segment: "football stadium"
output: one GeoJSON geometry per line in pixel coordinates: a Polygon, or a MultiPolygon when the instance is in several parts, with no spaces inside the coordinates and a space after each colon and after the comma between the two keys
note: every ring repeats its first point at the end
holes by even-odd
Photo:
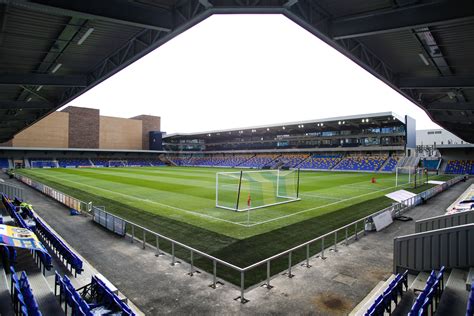
{"type": "Polygon", "coordinates": [[[474,48],[474,6],[472,1],[305,1],[123,0],[105,1],[31,1],[0,1],[0,111],[3,119],[0,128],[0,194],[0,315],[201,315],[216,314],[401,315],[474,315],[474,144],[473,65],[469,57],[474,48]],[[442,142],[431,145],[417,143],[417,122],[409,113],[379,112],[248,126],[243,121],[227,129],[167,134],[162,127],[167,118],[136,113],[130,118],[102,115],[100,109],[69,105],[71,101],[213,14],[281,14],[310,32],[425,111],[431,120],[461,139],[461,143],[442,142]]]}

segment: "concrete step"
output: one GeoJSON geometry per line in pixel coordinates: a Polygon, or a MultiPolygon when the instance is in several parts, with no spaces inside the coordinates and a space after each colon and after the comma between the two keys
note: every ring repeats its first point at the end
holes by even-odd
{"type": "Polygon", "coordinates": [[[383,293],[383,287],[385,283],[384,281],[380,281],[367,295],[355,308],[349,313],[349,316],[354,316],[363,315],[374,301],[380,294],[377,293],[383,293]]]}
{"type": "Polygon", "coordinates": [[[10,296],[10,278],[6,274],[3,266],[0,263],[0,315],[5,315],[5,316],[14,314],[13,309],[13,307],[10,296]]]}
{"type": "Polygon", "coordinates": [[[474,281],[474,267],[469,269],[468,275],[466,279],[466,290],[469,291],[471,290],[471,287],[474,281]]]}
{"type": "Polygon", "coordinates": [[[450,274],[447,280],[445,288],[440,301],[439,306],[436,310],[436,315],[443,316],[464,316],[466,313],[467,299],[468,293],[465,289],[465,281],[467,277],[468,273],[467,271],[458,269],[453,269],[450,274]]]}

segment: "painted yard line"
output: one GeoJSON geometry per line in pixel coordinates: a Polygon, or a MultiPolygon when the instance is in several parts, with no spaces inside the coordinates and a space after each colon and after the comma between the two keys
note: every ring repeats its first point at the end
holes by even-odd
{"type": "MultiPolygon", "coordinates": [[[[353,197],[338,201],[324,205],[307,209],[290,214],[281,216],[276,218],[263,221],[256,224],[253,224],[249,226],[254,226],[259,225],[289,217],[311,211],[338,204],[344,202],[348,201],[365,196],[373,194],[379,192],[384,191],[398,187],[396,186],[380,190],[367,193],[353,197]]],[[[403,187],[403,185],[401,186],[397,186],[399,187],[403,187]]]]}
{"type": "Polygon", "coordinates": [[[47,176],[58,179],[64,181],[70,182],[80,186],[85,186],[90,188],[107,192],[117,195],[143,202],[144,200],[148,203],[154,204],[168,208],[180,211],[194,215],[199,217],[203,217],[236,225],[243,226],[247,226],[238,223],[227,220],[214,217],[210,215],[200,213],[193,211],[187,210],[180,208],[161,203],[149,200],[145,200],[142,198],[138,198],[134,196],[121,193],[98,187],[93,186],[78,182],[58,177],[49,175],[47,176]]]}

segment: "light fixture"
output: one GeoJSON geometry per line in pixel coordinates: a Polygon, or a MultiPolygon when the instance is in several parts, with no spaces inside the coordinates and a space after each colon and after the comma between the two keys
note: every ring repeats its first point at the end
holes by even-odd
{"type": "Polygon", "coordinates": [[[420,53],[418,54],[420,58],[426,66],[429,66],[429,62],[426,57],[425,57],[423,53],[420,53]]]}
{"type": "Polygon", "coordinates": [[[285,126],[283,126],[282,129],[285,130],[285,126]]]}
{"type": "Polygon", "coordinates": [[[42,85],[41,85],[37,87],[36,90],[37,92],[41,90],[43,87],[42,85]]]}
{"type": "Polygon", "coordinates": [[[94,30],[94,28],[89,28],[79,40],[77,43],[77,45],[82,45],[85,40],[89,37],[94,30]]]}
{"type": "Polygon", "coordinates": [[[269,131],[271,129],[268,128],[265,130],[269,131]]]}
{"type": "Polygon", "coordinates": [[[59,71],[59,67],[60,69],[62,65],[63,64],[59,63],[53,68],[54,69],[50,72],[53,73],[57,72],[58,69],[59,71]]]}
{"type": "Polygon", "coordinates": [[[32,99],[30,96],[27,100],[27,102],[30,102],[32,99]]]}
{"type": "Polygon", "coordinates": [[[338,125],[341,125],[341,121],[338,121],[338,125]]]}

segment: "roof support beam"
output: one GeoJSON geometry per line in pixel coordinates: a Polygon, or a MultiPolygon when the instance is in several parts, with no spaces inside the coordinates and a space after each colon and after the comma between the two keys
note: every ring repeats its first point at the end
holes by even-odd
{"type": "Polygon", "coordinates": [[[435,102],[426,106],[426,108],[430,111],[474,111],[474,102],[435,102]]]}
{"type": "Polygon", "coordinates": [[[424,4],[389,10],[385,10],[372,13],[333,20],[330,27],[332,38],[337,40],[378,34],[422,27],[439,25],[467,20],[474,19],[474,2],[470,0],[459,0],[454,3],[451,1],[443,1],[424,4]]]}
{"type": "Polygon", "coordinates": [[[0,72],[0,85],[33,85],[37,86],[41,85],[46,86],[50,85],[51,86],[78,87],[83,87],[87,86],[87,76],[60,76],[48,74],[11,74],[7,73],[1,74],[0,72]]]}
{"type": "Polygon", "coordinates": [[[37,101],[25,102],[27,101],[14,101],[0,100],[0,110],[7,110],[28,109],[49,109],[53,106],[49,103],[37,101]]]}
{"type": "Polygon", "coordinates": [[[450,76],[448,77],[430,77],[426,78],[420,77],[403,77],[398,79],[398,85],[400,89],[440,89],[463,88],[474,88],[474,77],[466,77],[450,76]]]}
{"type": "Polygon", "coordinates": [[[12,5],[25,7],[34,10],[39,10],[52,14],[94,20],[102,20],[124,25],[128,25],[148,29],[152,29],[160,31],[169,31],[173,29],[173,17],[171,11],[166,9],[152,6],[147,6],[134,4],[128,1],[112,0],[103,1],[91,0],[29,0],[31,1],[12,2],[12,5]]]}

